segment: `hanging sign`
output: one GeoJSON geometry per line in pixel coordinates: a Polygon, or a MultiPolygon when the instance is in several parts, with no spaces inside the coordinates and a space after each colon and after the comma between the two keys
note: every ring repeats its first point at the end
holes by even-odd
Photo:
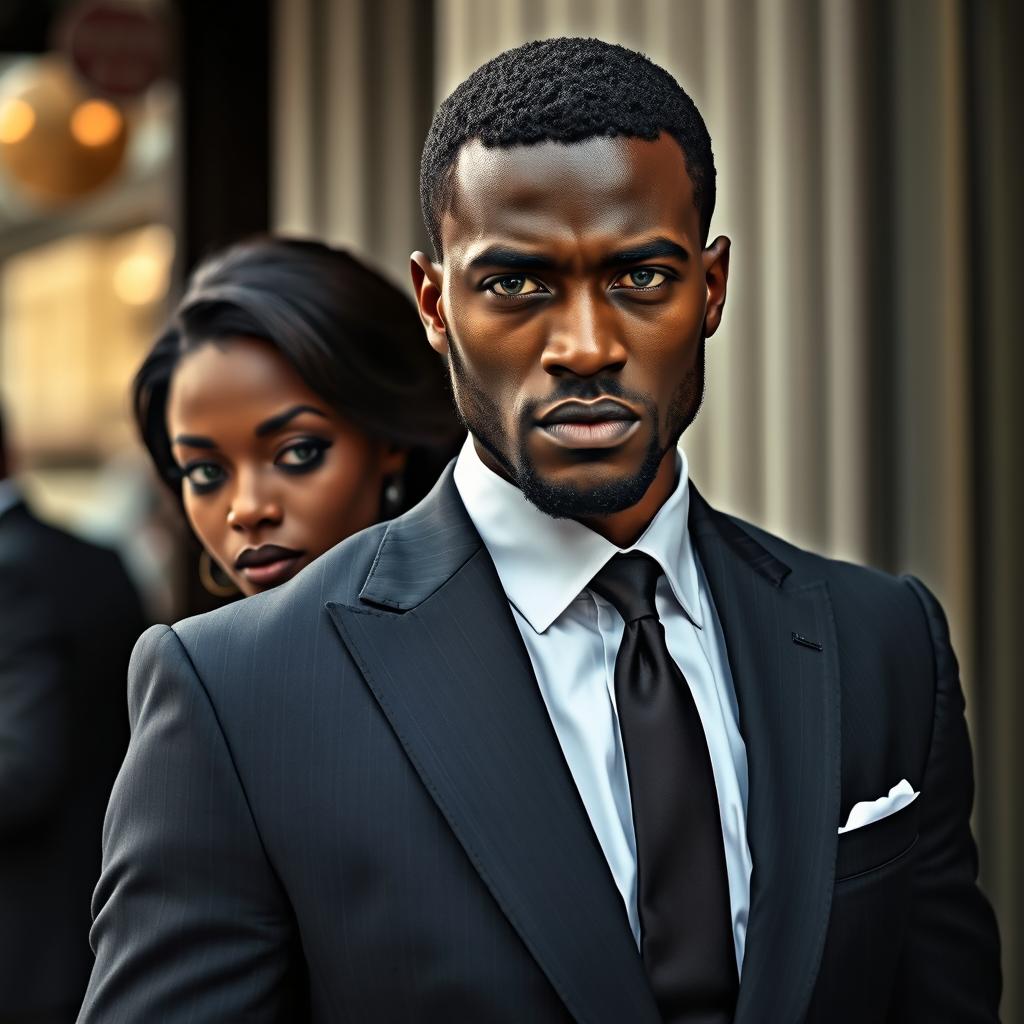
{"type": "Polygon", "coordinates": [[[71,7],[63,18],[58,35],[59,45],[78,74],[97,90],[119,98],[140,96],[165,72],[167,60],[167,28],[157,17],[139,5],[111,0],[87,0],[71,7]]]}

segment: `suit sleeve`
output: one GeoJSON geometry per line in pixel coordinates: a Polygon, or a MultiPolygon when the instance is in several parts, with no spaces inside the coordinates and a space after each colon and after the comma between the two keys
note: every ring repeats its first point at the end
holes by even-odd
{"type": "Polygon", "coordinates": [[[78,1024],[136,1024],[141,1021],[199,1024],[230,1021],[269,1022],[285,1019],[283,981],[288,964],[291,917],[283,891],[266,857],[235,766],[208,695],[175,631],[158,625],[143,634],[134,651],[129,672],[129,712],[132,734],[128,752],[114,787],[104,824],[102,874],[93,898],[94,922],[89,940],[97,957],[78,1024]]]}
{"type": "Polygon", "coordinates": [[[909,931],[890,1018],[903,1024],[949,1021],[965,1024],[997,1021],[1001,986],[998,931],[993,911],[977,885],[978,855],[969,825],[974,789],[971,753],[957,662],[952,650],[945,615],[935,598],[917,579],[905,579],[923,607],[932,639],[936,681],[934,718],[930,748],[921,787],[920,836],[909,931]]]}
{"type": "Polygon", "coordinates": [[[64,675],[60,633],[53,606],[27,582],[16,579],[14,573],[1,573],[0,578],[0,842],[39,821],[62,798],[69,771],[70,754],[68,681],[64,675]]]}

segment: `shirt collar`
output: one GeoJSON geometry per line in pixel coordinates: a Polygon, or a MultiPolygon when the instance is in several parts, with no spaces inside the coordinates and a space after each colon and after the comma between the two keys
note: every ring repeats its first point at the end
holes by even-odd
{"type": "Polygon", "coordinates": [[[0,516],[2,516],[21,502],[22,498],[19,490],[13,480],[6,478],[0,480],[0,516]]]}
{"type": "Polygon", "coordinates": [[[612,556],[625,550],[644,552],[658,561],[680,606],[696,627],[702,628],[697,569],[688,529],[688,467],[684,452],[677,451],[677,485],[635,545],[623,550],[575,520],[552,518],[527,501],[520,490],[491,471],[479,458],[471,435],[463,446],[454,468],[454,481],[468,513],[489,552],[508,599],[538,634],[546,631],[612,556]]]}

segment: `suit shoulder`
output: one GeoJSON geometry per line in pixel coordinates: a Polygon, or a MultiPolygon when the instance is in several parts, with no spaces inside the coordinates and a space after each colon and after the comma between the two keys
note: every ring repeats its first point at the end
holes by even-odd
{"type": "Polygon", "coordinates": [[[56,563],[52,568],[65,572],[70,576],[80,575],[82,566],[116,567],[115,571],[124,572],[118,553],[112,548],[37,518],[30,510],[23,506],[4,516],[4,531],[17,538],[17,546],[11,545],[12,554],[25,560],[33,560],[42,552],[56,563]]]}
{"type": "Polygon", "coordinates": [[[727,515],[727,519],[752,537],[770,553],[791,569],[798,578],[825,579],[833,592],[852,592],[867,598],[886,597],[890,600],[896,599],[916,609],[921,604],[913,586],[908,586],[907,577],[896,575],[873,567],[823,555],[788,541],[738,517],[727,515]]]}
{"type": "Polygon", "coordinates": [[[0,564],[6,574],[20,575],[32,580],[34,589],[49,600],[73,621],[103,624],[120,618],[129,619],[139,635],[143,627],[143,617],[138,595],[119,554],[115,549],[37,519],[26,507],[4,518],[7,543],[0,546],[0,564]]]}
{"type": "Polygon", "coordinates": [[[877,659],[876,668],[862,672],[863,677],[887,678],[878,665],[903,666],[898,674],[904,687],[911,677],[921,679],[929,693],[935,675],[937,651],[945,651],[944,657],[951,657],[944,616],[938,603],[921,582],[910,576],[899,576],[876,569],[812,552],[780,538],[758,527],[730,516],[731,521],[792,571],[786,586],[823,581],[827,587],[840,645],[848,653],[856,649],[862,657],[869,649],[877,659]]]}
{"type": "Polygon", "coordinates": [[[282,636],[292,637],[292,643],[301,643],[323,624],[327,602],[354,604],[369,573],[387,524],[377,524],[343,541],[318,558],[289,581],[269,591],[236,601],[219,609],[179,621],[172,627],[198,666],[208,664],[213,659],[272,656],[281,643],[282,636]]]}

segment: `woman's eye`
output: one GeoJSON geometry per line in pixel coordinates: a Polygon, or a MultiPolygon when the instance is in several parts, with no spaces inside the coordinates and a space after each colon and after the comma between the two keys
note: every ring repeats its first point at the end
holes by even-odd
{"type": "Polygon", "coordinates": [[[639,268],[627,272],[619,277],[612,287],[621,288],[649,289],[658,287],[667,280],[667,275],[663,272],[648,268],[639,268]]]}
{"type": "Polygon", "coordinates": [[[543,290],[542,286],[532,279],[521,275],[509,275],[492,280],[486,287],[495,294],[506,297],[518,296],[536,293],[543,290]]]}
{"type": "Polygon", "coordinates": [[[277,464],[286,469],[305,469],[312,468],[321,462],[324,453],[330,446],[329,442],[317,440],[303,440],[286,447],[277,458],[277,464]]]}
{"type": "Polygon", "coordinates": [[[184,468],[183,474],[190,482],[196,491],[210,490],[224,480],[224,471],[222,467],[215,463],[210,462],[192,463],[184,468]]]}

